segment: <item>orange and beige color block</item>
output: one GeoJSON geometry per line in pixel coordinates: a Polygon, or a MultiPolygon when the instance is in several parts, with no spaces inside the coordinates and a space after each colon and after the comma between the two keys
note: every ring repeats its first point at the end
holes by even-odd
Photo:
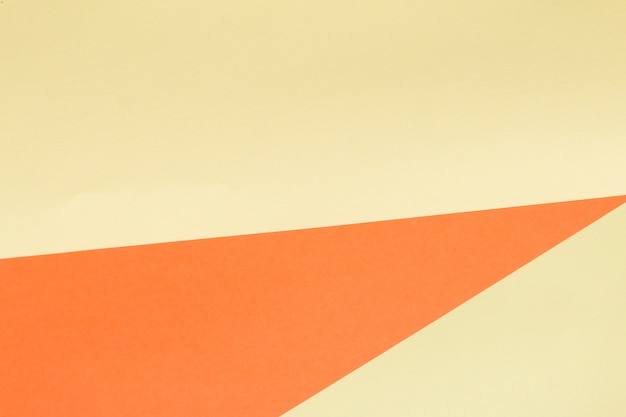
{"type": "Polygon", "coordinates": [[[0,417],[414,417],[612,417],[626,414],[626,127],[623,114],[626,107],[626,12],[618,2],[440,1],[217,1],[113,0],[105,2],[6,0],[0,3],[0,283],[0,417]]]}

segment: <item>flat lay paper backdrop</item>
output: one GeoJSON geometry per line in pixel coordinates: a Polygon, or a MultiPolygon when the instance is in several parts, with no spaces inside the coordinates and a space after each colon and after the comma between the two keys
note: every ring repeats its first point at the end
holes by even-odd
{"type": "Polygon", "coordinates": [[[0,263],[4,347],[0,347],[5,394],[0,399],[6,412],[13,415],[45,416],[51,408],[65,415],[165,415],[276,416],[285,412],[372,359],[626,201],[621,197],[315,229],[10,259],[0,263]]]}
{"type": "Polygon", "coordinates": [[[163,1],[115,0],[102,2],[7,0],[0,4],[0,136],[2,147],[0,154],[0,257],[5,257],[362,222],[626,194],[625,156],[626,56],[623,52],[626,12],[620,3],[605,1],[520,1],[346,1],[163,1]]]}
{"type": "Polygon", "coordinates": [[[626,292],[626,266],[624,262],[626,235],[626,206],[622,207],[521,269],[436,322],[367,364],[336,384],[287,413],[284,417],[344,416],[349,415],[368,416],[502,416],[555,415],[559,416],[618,415],[626,409],[624,394],[626,370],[623,297],[626,292]]]}
{"type": "MultiPolygon", "coordinates": [[[[103,2],[4,0],[0,10],[0,259],[357,223],[626,195],[626,129],[623,115],[626,104],[626,8],[617,2],[478,2],[427,1],[213,2],[117,1],[103,2]]],[[[620,259],[624,259],[623,206],[420,332],[342,381],[292,411],[294,417],[341,414],[404,416],[422,412],[432,415],[617,415],[624,410],[624,360],[626,308],[616,301],[624,292],[620,259]],[[521,313],[527,301],[531,314],[521,313]]],[[[54,318],[44,338],[75,331],[76,338],[65,338],[69,362],[41,365],[53,373],[23,375],[21,382],[2,377],[1,369],[34,369],[29,347],[0,367],[0,416],[8,399],[38,391],[46,394],[25,403],[48,416],[88,407],[93,413],[143,415],[182,409],[211,389],[184,372],[154,393],[154,401],[132,401],[151,369],[129,369],[128,379],[105,392],[94,390],[97,374],[84,365],[108,347],[82,344],[90,328],[73,327],[82,312],[54,318]],[[65,377],[83,389],[74,392],[40,390],[65,377]],[[170,387],[195,387],[196,392],[175,392],[170,387]]],[[[20,311],[37,312],[36,295],[50,295],[72,281],[53,281],[45,268],[30,276],[33,291],[4,305],[17,321],[0,320],[0,341],[8,351],[28,341],[30,327],[20,332],[20,311]]],[[[15,260],[5,260],[5,285],[19,283],[15,260]]],[[[131,353],[150,358],[150,348],[137,344],[131,353]]],[[[137,275],[140,290],[153,277],[137,275]]],[[[37,268],[42,258],[19,260],[37,268]]],[[[80,287],[68,286],[69,295],[81,296],[80,287]]],[[[164,369],[179,370],[174,356],[164,369]]],[[[0,287],[0,298],[12,294],[9,287],[0,287]]]]}

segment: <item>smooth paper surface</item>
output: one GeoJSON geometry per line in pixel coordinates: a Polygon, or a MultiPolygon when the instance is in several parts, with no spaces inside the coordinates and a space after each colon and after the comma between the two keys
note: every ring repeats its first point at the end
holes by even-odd
{"type": "Polygon", "coordinates": [[[626,125],[622,122],[626,99],[625,11],[620,2],[597,1],[491,2],[367,0],[356,4],[349,0],[297,1],[167,1],[113,0],[105,2],[6,0],[0,5],[0,210],[0,257],[18,256],[355,223],[626,194],[626,125]]]}
{"type": "Polygon", "coordinates": [[[622,206],[505,279],[345,378],[284,415],[284,417],[340,417],[351,415],[366,417],[451,416],[571,416],[575,417],[620,415],[626,408],[626,356],[626,339],[623,330],[626,325],[626,308],[623,301],[626,290],[626,246],[626,207],[622,206]]]}
{"type": "Polygon", "coordinates": [[[0,9],[0,350],[0,416],[15,417],[109,415],[206,415],[210,405],[217,416],[278,415],[293,407],[294,416],[377,410],[393,417],[401,410],[448,417],[462,408],[466,417],[527,412],[538,417],[619,415],[625,407],[616,394],[623,391],[620,330],[624,313],[614,302],[623,290],[613,267],[621,246],[612,239],[596,239],[587,253],[564,251],[574,264],[535,267],[538,274],[508,274],[590,223],[615,207],[591,199],[626,195],[626,53],[626,10],[620,2],[393,0],[250,1],[1,0],[0,9]],[[491,223],[467,221],[462,226],[430,230],[426,241],[413,234],[412,218],[484,210],[491,223]],[[365,369],[360,380],[358,367],[407,337],[410,348],[434,359],[428,366],[409,355],[365,369]],[[327,337],[303,349],[277,342],[309,337],[284,324],[299,316],[327,337]],[[430,332],[423,326],[502,278],[483,298],[430,332]],[[500,228],[490,216],[503,209],[529,213],[500,228]],[[231,277],[246,277],[247,290],[227,296],[215,288],[242,283],[231,277]],[[270,288],[276,298],[309,314],[297,316],[264,298],[270,288]],[[271,394],[265,393],[267,367],[282,370],[271,394]],[[466,337],[451,347],[447,342],[460,331],[485,336],[476,343],[466,337]],[[294,276],[318,288],[319,305],[307,298],[309,286],[287,279],[294,276]],[[206,256],[204,239],[217,237],[218,256],[206,256]],[[377,394],[379,374],[398,395],[377,394]],[[516,209],[548,203],[574,210],[516,209]],[[230,324],[241,319],[255,331],[245,333],[230,324]],[[440,286],[439,266],[455,286],[440,286]],[[536,307],[531,320],[526,320],[525,302],[536,307]],[[501,296],[506,312],[489,302],[501,296]],[[418,388],[429,398],[404,394],[418,388]],[[347,298],[356,309],[340,310],[347,298]],[[316,236],[281,240],[270,236],[316,236]],[[399,370],[415,370],[415,380],[399,370]],[[371,300],[386,294],[384,304],[371,300]]]}
{"type": "Polygon", "coordinates": [[[326,228],[0,260],[0,311],[1,321],[0,373],[3,377],[0,404],[8,415],[48,416],[51,408],[61,416],[130,416],[204,415],[273,417],[280,415],[377,356],[498,281],[626,201],[626,196],[326,228]]]}

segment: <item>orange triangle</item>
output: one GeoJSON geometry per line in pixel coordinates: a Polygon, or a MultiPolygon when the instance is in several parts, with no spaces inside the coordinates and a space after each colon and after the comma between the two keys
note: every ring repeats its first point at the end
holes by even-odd
{"type": "Polygon", "coordinates": [[[7,416],[40,417],[60,414],[66,417],[98,416],[277,417],[283,413],[480,292],[626,201],[624,197],[607,198],[324,228],[0,260],[0,407],[7,416]]]}

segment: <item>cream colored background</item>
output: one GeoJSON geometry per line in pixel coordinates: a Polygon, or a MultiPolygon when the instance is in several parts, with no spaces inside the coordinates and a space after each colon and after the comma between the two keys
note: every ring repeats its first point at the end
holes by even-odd
{"type": "MultiPolygon", "coordinates": [[[[357,222],[614,195],[626,194],[626,41],[626,8],[621,1],[532,1],[366,0],[274,1],[4,0],[0,5],[0,257],[6,257],[357,222]]],[[[456,415],[615,416],[624,410],[624,288],[623,252],[625,212],[622,208],[318,396],[292,411],[288,416],[353,415],[456,415]]]]}
{"type": "Polygon", "coordinates": [[[355,1],[149,1],[6,0],[0,6],[0,257],[4,257],[338,224],[613,195],[626,194],[626,53],[626,7],[618,1],[355,1]]]}

